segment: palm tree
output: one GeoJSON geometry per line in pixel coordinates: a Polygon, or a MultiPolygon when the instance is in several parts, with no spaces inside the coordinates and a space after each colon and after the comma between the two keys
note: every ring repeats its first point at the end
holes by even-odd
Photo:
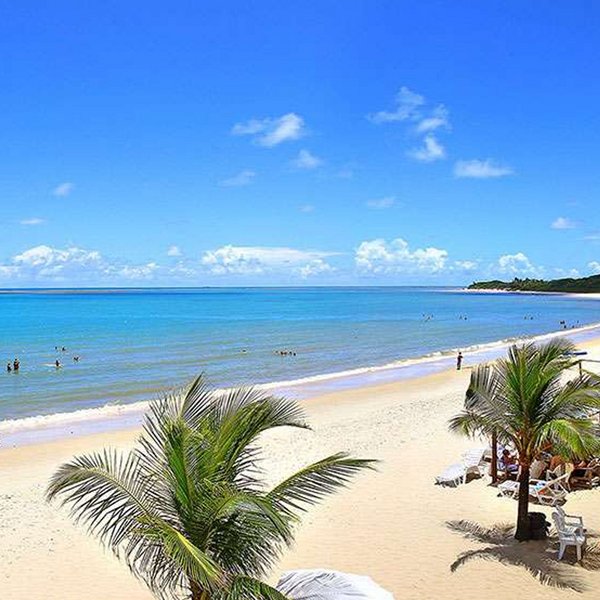
{"type": "Polygon", "coordinates": [[[373,461],[356,459],[341,453],[327,457],[298,471],[271,489],[267,489],[260,477],[258,437],[265,431],[284,426],[307,428],[302,411],[295,402],[270,396],[256,389],[242,388],[222,393],[214,392],[199,376],[183,394],[171,394],[151,404],[137,448],[128,454],[109,449],[76,458],[58,468],[47,489],[47,499],[61,497],[76,520],[85,522],[89,530],[118,556],[124,559],[134,574],[144,580],[154,594],[161,598],[190,598],[194,600],[282,600],[284,596],[262,581],[285,547],[292,543],[295,526],[303,510],[344,486],[360,470],[373,466],[373,461]]]}
{"type": "Polygon", "coordinates": [[[509,349],[508,356],[493,363],[477,367],[472,373],[463,411],[450,421],[450,429],[468,436],[491,436],[496,433],[500,442],[513,444],[517,451],[520,470],[517,526],[515,536],[519,540],[530,539],[528,511],[529,493],[529,471],[531,463],[540,450],[551,446],[554,452],[566,457],[587,457],[600,450],[600,441],[590,414],[591,409],[600,407],[600,381],[597,376],[587,373],[577,378],[568,379],[566,372],[577,363],[573,358],[574,344],[564,339],[558,338],[541,345],[530,343],[514,345],[509,349]]]}

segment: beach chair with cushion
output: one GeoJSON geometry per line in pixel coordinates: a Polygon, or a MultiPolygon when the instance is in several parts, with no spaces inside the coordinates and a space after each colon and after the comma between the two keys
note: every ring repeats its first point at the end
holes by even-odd
{"type": "Polygon", "coordinates": [[[558,561],[562,559],[567,546],[576,546],[577,560],[581,562],[582,556],[582,549],[586,542],[586,538],[582,529],[567,525],[559,512],[553,512],[552,515],[559,541],[558,561]]]}

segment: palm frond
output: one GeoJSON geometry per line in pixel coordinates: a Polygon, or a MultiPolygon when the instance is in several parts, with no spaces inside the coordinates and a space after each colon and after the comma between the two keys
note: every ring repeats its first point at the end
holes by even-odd
{"type": "Polygon", "coordinates": [[[147,493],[147,481],[140,472],[140,461],[134,454],[125,455],[112,449],[106,449],[102,452],[75,458],[70,462],[62,465],[52,477],[47,490],[47,500],[59,497],[63,505],[68,505],[75,520],[84,522],[92,534],[96,535],[117,554],[121,543],[138,524],[140,519],[157,517],[156,508],[149,501],[147,493]]]}
{"type": "Polygon", "coordinates": [[[283,508],[292,512],[306,510],[308,506],[319,502],[328,495],[347,485],[352,477],[364,469],[373,469],[377,461],[351,458],[346,453],[338,453],[305,467],[276,486],[268,494],[268,498],[271,499],[283,508]]]}
{"type": "Polygon", "coordinates": [[[222,600],[289,600],[287,596],[282,593],[275,588],[257,579],[244,576],[236,576],[233,581],[228,592],[222,600]]]}

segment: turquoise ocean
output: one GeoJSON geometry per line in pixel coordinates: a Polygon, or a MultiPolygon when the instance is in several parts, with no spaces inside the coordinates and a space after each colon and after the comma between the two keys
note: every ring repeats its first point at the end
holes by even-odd
{"type": "Polygon", "coordinates": [[[556,295],[499,294],[463,292],[437,288],[357,288],[256,288],[232,289],[54,290],[13,291],[0,294],[0,399],[0,433],[72,419],[82,421],[97,415],[109,416],[126,412],[128,407],[182,385],[203,371],[215,386],[224,387],[240,384],[269,384],[278,391],[301,397],[315,392],[421,374],[449,366],[459,348],[465,355],[465,363],[497,354],[506,340],[541,335],[573,327],[584,329],[577,336],[593,335],[586,327],[600,322],[600,300],[556,295]],[[17,357],[21,365],[19,373],[5,371],[5,364],[17,357]],[[58,358],[63,368],[52,366],[58,358]]]}

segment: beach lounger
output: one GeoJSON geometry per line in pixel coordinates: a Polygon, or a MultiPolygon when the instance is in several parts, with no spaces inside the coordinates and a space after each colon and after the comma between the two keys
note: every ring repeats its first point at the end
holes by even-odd
{"type": "MultiPolygon", "coordinates": [[[[529,495],[541,505],[550,506],[555,506],[559,503],[565,501],[568,492],[564,486],[568,473],[558,478],[550,481],[531,479],[529,486],[529,495]]],[[[498,485],[498,490],[501,496],[517,500],[519,491],[519,482],[508,480],[498,485]]]]}
{"type": "Polygon", "coordinates": [[[557,504],[565,501],[568,491],[564,485],[567,485],[569,474],[566,474],[558,478],[550,481],[538,480],[530,480],[529,490],[531,496],[537,500],[541,505],[552,506],[556,506],[557,504]]]}
{"type": "Polygon", "coordinates": [[[586,542],[586,538],[582,528],[575,528],[567,524],[559,512],[552,512],[552,517],[554,521],[559,540],[559,545],[558,560],[561,560],[568,545],[569,546],[576,546],[577,560],[581,562],[582,556],[582,549],[586,542]]]}
{"type": "Polygon", "coordinates": [[[455,486],[466,483],[467,477],[470,473],[479,477],[485,473],[486,463],[484,459],[485,452],[485,448],[475,448],[463,454],[462,462],[451,465],[444,470],[435,480],[437,484],[455,486]]]}

